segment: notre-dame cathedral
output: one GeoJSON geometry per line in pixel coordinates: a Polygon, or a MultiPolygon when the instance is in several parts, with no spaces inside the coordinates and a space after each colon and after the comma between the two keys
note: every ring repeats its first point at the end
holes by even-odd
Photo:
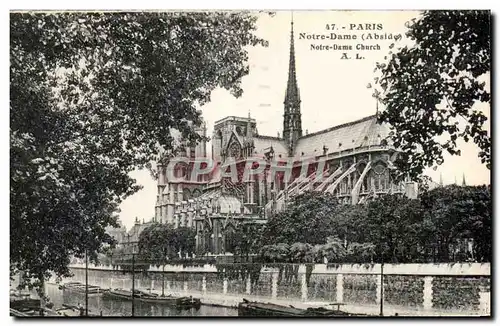
{"type": "MultiPolygon", "coordinates": [[[[212,159],[220,165],[232,158],[237,163],[240,174],[248,157],[261,157],[267,162],[265,172],[269,171],[273,163],[293,158],[292,178],[284,178],[285,173],[277,173],[271,178],[267,172],[234,182],[220,175],[220,171],[192,180],[168,180],[165,163],[158,165],[158,192],[154,220],[178,227],[190,227],[196,230],[196,246],[198,254],[211,255],[233,254],[233,234],[237,225],[264,224],[269,217],[285,208],[291,197],[306,191],[319,191],[332,193],[343,203],[358,204],[384,193],[403,193],[415,197],[415,184],[391,182],[390,174],[397,152],[387,140],[388,127],[377,123],[375,115],[313,133],[304,134],[301,121],[301,100],[296,74],[293,26],[292,22],[288,78],[284,101],[284,117],[281,137],[264,136],[258,133],[256,121],[250,117],[227,117],[215,122],[212,139],[212,159]],[[310,165],[305,174],[301,170],[302,160],[313,158],[315,163],[310,165]],[[316,178],[319,169],[324,178],[316,178]]],[[[183,154],[191,159],[206,155],[206,143],[202,142],[191,148],[186,148],[183,154]]],[[[204,124],[198,131],[205,136],[206,128],[204,124]]],[[[188,164],[182,168],[189,170],[192,165],[188,164]]]]}

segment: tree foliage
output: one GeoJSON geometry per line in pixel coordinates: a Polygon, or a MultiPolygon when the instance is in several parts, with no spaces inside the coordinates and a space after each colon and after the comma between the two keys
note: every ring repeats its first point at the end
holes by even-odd
{"type": "Polygon", "coordinates": [[[261,248],[259,252],[259,256],[263,262],[274,262],[272,263],[286,262],[289,260],[290,248],[289,244],[283,243],[276,243],[278,244],[266,245],[261,248]]]}
{"type": "Polygon", "coordinates": [[[419,227],[423,217],[420,201],[415,199],[411,199],[398,195],[384,195],[377,199],[368,203],[366,220],[364,222],[363,230],[369,232],[370,242],[375,244],[375,260],[380,261],[397,263],[400,262],[409,262],[416,258],[410,255],[411,250],[417,248],[419,231],[419,227]]]}
{"type": "Polygon", "coordinates": [[[149,262],[156,262],[159,264],[169,259],[179,258],[179,253],[184,257],[186,253],[191,255],[195,250],[195,232],[193,229],[186,227],[180,227],[175,229],[169,224],[154,223],[140,233],[138,245],[140,259],[149,262]]]}
{"type": "MultiPolygon", "coordinates": [[[[324,198],[322,193],[310,193],[298,199],[302,201],[310,201],[315,204],[298,203],[289,205],[288,211],[280,215],[282,219],[278,221],[271,218],[268,224],[269,228],[264,231],[264,241],[267,245],[262,248],[259,256],[266,262],[322,262],[324,258],[333,263],[367,263],[376,262],[397,263],[467,261],[471,259],[482,262],[491,261],[492,240],[491,221],[492,212],[490,187],[482,186],[451,186],[437,188],[421,193],[418,199],[411,199],[397,194],[380,196],[364,204],[354,205],[338,205],[335,200],[322,203],[329,208],[321,208],[317,205],[324,198]],[[309,218],[308,210],[314,207],[329,212],[309,218]],[[472,257],[467,255],[469,239],[473,239],[472,257]],[[288,251],[276,247],[279,243],[288,245],[288,251]],[[320,196],[320,200],[310,200],[315,196],[320,196]],[[308,209],[300,210],[296,207],[304,207],[308,209]],[[317,227],[317,237],[313,236],[317,227]]],[[[317,214],[313,211],[309,214],[317,214]]]]}
{"type": "Polygon", "coordinates": [[[338,205],[338,201],[332,194],[319,192],[306,192],[293,198],[287,209],[270,218],[268,221],[264,232],[263,241],[266,244],[284,243],[291,244],[299,242],[313,245],[325,243],[328,236],[333,235],[330,223],[334,216],[335,209],[338,205]]]}
{"type": "Polygon", "coordinates": [[[482,102],[489,104],[491,96],[485,80],[489,79],[490,68],[491,36],[491,15],[489,11],[452,11],[436,10],[424,12],[422,16],[409,23],[407,35],[414,44],[389,52],[387,63],[376,63],[379,74],[374,81],[379,86],[374,95],[384,104],[385,109],[380,115],[380,121],[389,123],[392,129],[390,135],[396,147],[403,150],[396,163],[401,176],[407,175],[417,180],[425,168],[440,165],[443,161],[443,154],[460,155],[460,150],[457,146],[457,140],[473,141],[479,149],[479,158],[490,169],[490,156],[491,140],[485,127],[487,117],[475,104],[482,102]]]}
{"type": "Polygon", "coordinates": [[[192,128],[201,122],[197,106],[209,101],[211,91],[218,87],[229,89],[234,96],[241,95],[241,78],[248,73],[246,47],[264,42],[252,34],[256,18],[245,13],[226,12],[168,13],[90,13],[73,12],[56,14],[36,13],[13,13],[10,17],[10,83],[11,185],[10,194],[11,272],[22,270],[28,282],[31,278],[42,280],[51,271],[64,276],[70,274],[67,266],[72,255],[80,257],[87,251],[95,262],[102,245],[113,241],[104,231],[107,225],[117,225],[113,214],[122,200],[140,189],[128,173],[138,167],[147,167],[162,151],[177,148],[174,130],[190,143],[201,139],[192,128]]]}
{"type": "Polygon", "coordinates": [[[463,187],[453,185],[449,186],[437,188],[425,193],[421,197],[422,206],[426,213],[424,223],[427,233],[430,237],[426,242],[432,246],[434,253],[438,260],[442,260],[449,259],[450,253],[450,247],[456,246],[456,240],[463,238],[470,238],[474,240],[475,249],[473,248],[477,261],[491,261],[492,255],[492,212],[491,189],[489,186],[475,186],[463,187]]]}
{"type": "Polygon", "coordinates": [[[262,228],[260,225],[250,224],[238,224],[235,229],[233,236],[233,243],[234,247],[233,249],[233,253],[242,257],[248,257],[250,254],[258,252],[262,245],[261,240],[262,232],[262,228]]]}
{"type": "Polygon", "coordinates": [[[326,244],[322,245],[321,252],[322,256],[326,258],[328,262],[341,262],[345,257],[347,253],[343,243],[339,238],[335,237],[328,237],[326,244]]]}
{"type": "Polygon", "coordinates": [[[299,262],[312,261],[311,257],[313,246],[309,245],[311,244],[297,242],[297,243],[292,244],[290,247],[289,253],[290,257],[293,262],[299,262]]]}

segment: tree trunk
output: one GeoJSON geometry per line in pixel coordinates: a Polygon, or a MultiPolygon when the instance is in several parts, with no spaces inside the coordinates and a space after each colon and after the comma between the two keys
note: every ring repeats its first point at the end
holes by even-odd
{"type": "Polygon", "coordinates": [[[442,238],[439,244],[439,254],[438,252],[440,262],[448,262],[450,261],[449,252],[449,242],[446,240],[442,238]]]}
{"type": "Polygon", "coordinates": [[[42,317],[45,313],[44,309],[46,305],[45,294],[45,284],[43,276],[39,279],[41,279],[41,284],[40,288],[38,292],[40,299],[40,314],[42,317]]]}

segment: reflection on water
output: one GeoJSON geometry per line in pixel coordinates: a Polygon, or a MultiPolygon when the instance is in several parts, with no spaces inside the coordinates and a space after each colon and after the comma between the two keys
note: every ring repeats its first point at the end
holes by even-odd
{"type": "MultiPolygon", "coordinates": [[[[198,309],[181,309],[163,304],[150,303],[135,301],[135,316],[182,316],[186,317],[193,316],[238,316],[237,309],[233,308],[207,306],[203,305],[198,309]]],[[[102,313],[103,316],[131,316],[132,301],[127,300],[123,300],[100,296],[89,296],[88,300],[89,306],[89,313],[98,314],[102,313]]],[[[62,307],[62,304],[75,305],[76,307],[79,303],[85,306],[85,294],[66,290],[59,290],[57,285],[51,284],[47,284],[46,289],[46,293],[54,304],[55,309],[62,307]]]]}

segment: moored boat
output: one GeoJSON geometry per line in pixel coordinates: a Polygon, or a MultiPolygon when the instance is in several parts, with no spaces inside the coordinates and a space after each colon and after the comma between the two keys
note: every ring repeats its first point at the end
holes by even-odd
{"type": "Polygon", "coordinates": [[[64,289],[76,287],[84,285],[83,284],[79,282],[69,282],[67,283],[61,284],[59,285],[59,289],[64,289]]]}
{"type": "MultiPolygon", "coordinates": [[[[86,288],[85,284],[82,284],[78,282],[71,282],[60,286],[59,289],[73,291],[81,293],[85,293],[86,292],[86,288]]],[[[98,286],[88,285],[88,294],[91,295],[99,295],[107,291],[103,289],[98,286]]]]}
{"type": "Polygon", "coordinates": [[[104,293],[104,296],[129,300],[131,299],[131,291],[120,289],[110,289],[104,293]]]}
{"type": "MultiPolygon", "coordinates": [[[[176,297],[171,295],[163,296],[157,294],[144,292],[139,290],[134,290],[134,299],[144,302],[155,303],[161,303],[176,306],[180,308],[199,308],[201,305],[201,300],[197,298],[182,296],[184,297],[176,297]]],[[[107,296],[129,300],[131,301],[132,291],[121,289],[114,289],[106,292],[105,295],[107,296]]]]}
{"type": "MultiPolygon", "coordinates": [[[[79,317],[84,316],[85,311],[83,307],[80,307],[72,305],[62,304],[63,307],[56,310],[56,312],[60,315],[67,317],[79,317]]],[[[94,317],[101,316],[94,313],[89,312],[88,316],[90,317],[94,317]]]]}
{"type": "Polygon", "coordinates": [[[291,306],[284,306],[272,303],[252,302],[244,299],[238,306],[238,316],[256,317],[261,316],[266,316],[270,317],[274,316],[279,317],[333,317],[356,316],[367,316],[362,314],[353,314],[338,310],[327,309],[323,307],[303,309],[291,306]]]}
{"type": "Polygon", "coordinates": [[[11,290],[10,293],[10,300],[11,302],[15,301],[19,301],[26,300],[30,299],[31,295],[30,293],[21,291],[11,290]]]}
{"type": "Polygon", "coordinates": [[[201,301],[199,298],[187,297],[177,297],[170,295],[165,296],[153,295],[146,295],[138,298],[139,301],[154,303],[161,303],[165,304],[174,305],[180,308],[199,308],[201,305],[201,301]]]}

